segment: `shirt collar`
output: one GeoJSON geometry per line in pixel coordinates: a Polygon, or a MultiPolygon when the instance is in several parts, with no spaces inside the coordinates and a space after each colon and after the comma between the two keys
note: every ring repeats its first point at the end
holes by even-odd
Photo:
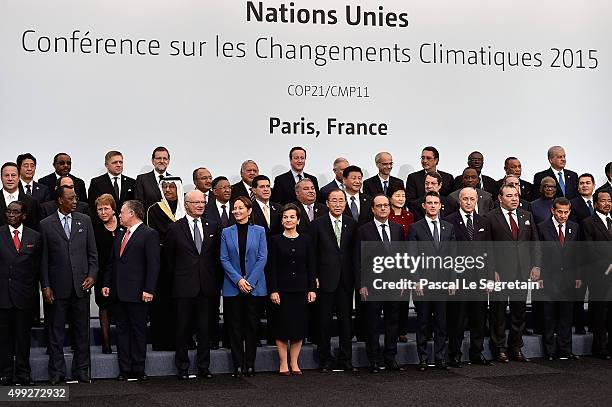
{"type": "Polygon", "coordinates": [[[607,227],[607,223],[606,219],[610,218],[610,215],[606,216],[602,213],[596,210],[595,211],[595,212],[600,218],[606,227],[607,227]]]}
{"type": "Polygon", "coordinates": [[[387,227],[389,226],[389,222],[388,218],[384,223],[382,222],[381,222],[375,218],[374,217],[374,221],[377,228],[380,228],[383,223],[387,227]]]}
{"type": "Polygon", "coordinates": [[[57,212],[60,220],[62,222],[64,222],[64,218],[68,218],[70,221],[72,218],[71,213],[66,215],[65,215],[58,210],[57,212]]]}
{"type": "Polygon", "coordinates": [[[34,184],[34,180],[31,180],[29,183],[25,181],[22,179],[20,179],[20,182],[24,189],[26,188],[26,185],[30,185],[33,190],[34,185],[32,184],[34,184]]]}
{"type": "Polygon", "coordinates": [[[554,173],[555,177],[557,180],[558,182],[558,174],[560,171],[563,177],[564,177],[565,173],[564,175],[564,169],[559,170],[555,170],[552,166],[550,168],[553,173],[554,173]]]}
{"type": "Polygon", "coordinates": [[[337,220],[340,222],[340,226],[342,223],[342,214],[338,217],[340,218],[336,218],[330,213],[332,212],[328,212],[328,216],[329,216],[333,226],[337,220]]]}
{"type": "Polygon", "coordinates": [[[14,231],[17,230],[19,233],[20,240],[23,236],[23,229],[24,227],[22,222],[18,228],[15,228],[9,225],[8,224],[11,237],[14,235],[14,231]]]}
{"type": "Polygon", "coordinates": [[[266,205],[269,207],[267,208],[271,208],[270,203],[270,201],[267,202],[269,203],[265,203],[257,199],[254,201],[256,201],[262,210],[263,210],[266,205]]]}
{"type": "MultiPolygon", "coordinates": [[[[467,222],[467,214],[463,209],[459,208],[459,211],[461,215],[464,222],[467,222]]],[[[473,222],[474,220],[475,211],[470,214],[472,219],[473,222]]]]}
{"type": "Polygon", "coordinates": [[[435,219],[431,219],[430,217],[426,216],[424,217],[430,226],[433,221],[436,221],[439,226],[440,222],[440,219],[438,214],[438,217],[435,219]]]}
{"type": "MultiPolygon", "coordinates": [[[[560,223],[556,220],[554,216],[552,216],[552,219],[551,217],[553,223],[555,227],[555,229],[557,229],[558,230],[560,223]]],[[[565,228],[566,224],[565,222],[563,225],[562,223],[562,227],[565,228]]]]}
{"type": "Polygon", "coordinates": [[[14,198],[17,199],[19,194],[19,190],[18,189],[12,193],[10,193],[7,191],[3,189],[2,189],[4,196],[5,200],[8,199],[9,195],[10,196],[16,197],[14,198]]]}
{"type": "Polygon", "coordinates": [[[294,180],[298,177],[298,174],[301,174],[303,179],[304,178],[305,178],[304,172],[303,171],[300,173],[295,172],[291,167],[290,172],[292,173],[294,180]]]}
{"type": "Polygon", "coordinates": [[[117,175],[116,176],[112,174],[109,172],[107,173],[112,183],[113,181],[114,183],[114,178],[117,177],[117,181],[120,182],[121,182],[121,178],[122,178],[121,174],[117,175]]]}
{"type": "Polygon", "coordinates": [[[140,225],[144,223],[141,221],[136,224],[128,228],[128,229],[130,232],[130,234],[133,234],[140,225]]]}

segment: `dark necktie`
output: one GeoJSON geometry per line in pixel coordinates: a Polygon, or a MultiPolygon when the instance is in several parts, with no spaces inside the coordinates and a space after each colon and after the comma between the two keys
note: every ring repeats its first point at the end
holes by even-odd
{"type": "Polygon", "coordinates": [[[590,214],[591,216],[594,212],[594,209],[592,203],[592,201],[591,200],[587,200],[587,206],[590,214]]]}
{"type": "Polygon", "coordinates": [[[303,178],[302,174],[300,173],[301,174],[297,174],[298,180],[298,182],[302,180],[303,178]]]}
{"type": "Polygon", "coordinates": [[[197,250],[199,254],[201,253],[202,243],[202,238],[198,225],[198,219],[194,219],[193,222],[194,226],[194,242],[197,250]]]}
{"type": "Polygon", "coordinates": [[[353,196],[351,196],[350,201],[351,199],[350,210],[355,221],[358,221],[359,216],[359,212],[355,201],[355,197],[353,196]]]}
{"type": "Polygon", "coordinates": [[[26,194],[30,196],[32,195],[31,185],[29,184],[27,184],[26,187],[26,194]]]}
{"type": "Polygon", "coordinates": [[[226,209],[226,205],[221,205],[222,211],[221,219],[221,223],[223,227],[227,227],[229,220],[228,214],[226,209]]]}
{"type": "Polygon", "coordinates": [[[437,250],[439,247],[439,243],[440,239],[438,226],[437,224],[438,222],[434,220],[433,222],[432,220],[433,228],[433,236],[434,244],[437,250]]]}
{"type": "Polygon", "coordinates": [[[511,211],[508,213],[511,230],[512,236],[514,240],[517,240],[518,239],[519,229],[518,231],[518,226],[513,217],[513,212],[511,211]]]}
{"type": "Polygon", "coordinates": [[[387,195],[388,189],[388,181],[384,180],[386,181],[383,181],[383,191],[385,195],[387,195]]]}
{"type": "Polygon", "coordinates": [[[473,239],[474,229],[473,224],[472,217],[471,213],[466,215],[467,221],[466,225],[468,234],[468,238],[471,242],[473,239]]]}
{"type": "Polygon", "coordinates": [[[158,177],[160,182],[164,179],[163,173],[162,175],[161,173],[158,177]]]}
{"type": "Polygon", "coordinates": [[[561,245],[563,246],[565,242],[565,237],[563,231],[563,225],[561,224],[558,225],[559,233],[559,240],[561,245]]]}
{"type": "Polygon", "coordinates": [[[390,245],[390,239],[388,234],[386,230],[387,225],[385,224],[381,224],[380,226],[382,230],[382,240],[385,247],[386,245],[387,249],[390,245]]]}
{"type": "Polygon", "coordinates": [[[116,177],[113,177],[114,183],[113,181],[113,186],[116,198],[119,199],[119,192],[120,194],[118,183],[118,177],[114,176],[116,177]]]}
{"type": "Polygon", "coordinates": [[[251,187],[250,190],[249,196],[250,200],[254,202],[256,198],[254,193],[251,187]]]}
{"type": "Polygon", "coordinates": [[[608,231],[611,236],[612,234],[612,218],[608,216],[606,219],[608,231]]]}

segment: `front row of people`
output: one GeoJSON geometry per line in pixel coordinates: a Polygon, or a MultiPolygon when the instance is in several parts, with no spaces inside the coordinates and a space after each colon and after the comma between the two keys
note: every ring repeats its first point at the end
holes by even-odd
{"type": "MultiPolygon", "coordinates": [[[[393,208],[387,195],[376,195],[372,201],[373,220],[359,227],[353,217],[346,215],[346,195],[341,189],[331,189],[326,200],[329,213],[312,219],[307,233],[297,232],[302,212],[296,204],[286,204],[280,211],[283,233],[268,238],[263,227],[249,223],[254,204],[248,197],[238,197],[233,204],[234,225],[224,228],[212,220],[203,218],[205,199],[202,192],[195,190],[185,194],[185,216],[169,225],[164,244],[165,262],[161,265],[159,234],[144,224],[145,211],[140,201],[126,201],[120,209],[119,226],[112,212],[115,203],[110,195],[102,195],[95,204],[100,222],[95,227],[88,217],[75,212],[77,199],[73,188],[59,186],[57,195],[58,211],[41,222],[40,233],[24,226],[26,207],[18,200],[9,205],[6,212],[8,225],[0,227],[3,242],[0,246],[0,331],[0,373],[3,383],[31,384],[29,361],[31,308],[39,271],[44,301],[47,307],[49,346],[49,380],[54,385],[66,379],[63,349],[66,314],[78,315],[72,325],[75,350],[72,365],[73,380],[89,382],[89,292],[97,277],[100,296],[114,299],[102,311],[114,306],[118,340],[119,381],[134,378],[145,380],[146,330],[149,303],[155,298],[160,267],[166,267],[172,276],[171,293],[176,311],[176,349],[175,362],[179,378],[189,378],[188,350],[194,330],[197,334],[197,374],[210,379],[209,327],[221,270],[223,274],[222,296],[235,377],[254,375],[259,319],[268,296],[272,304],[268,318],[278,347],[281,375],[301,374],[298,358],[307,327],[308,304],[316,301],[320,336],[318,344],[320,371],[356,369],[352,366],[351,327],[352,295],[368,301],[356,301],[365,321],[366,350],[372,373],[381,369],[404,370],[396,361],[400,302],[368,300],[368,283],[361,280],[359,242],[378,241],[384,244],[406,240],[405,228],[389,219],[393,208]],[[339,348],[334,366],[330,344],[332,319],[335,310],[338,322],[339,348]],[[384,347],[380,346],[378,332],[382,312],[385,338],[384,347]]],[[[441,197],[434,191],[426,193],[422,206],[426,217],[410,226],[407,240],[417,242],[422,253],[445,254],[450,241],[524,241],[555,240],[561,242],[556,252],[542,252],[538,245],[517,245],[518,255],[510,257],[495,254],[495,264],[486,278],[493,281],[541,281],[541,267],[552,274],[571,265],[572,256],[566,243],[579,236],[578,225],[568,220],[571,204],[566,198],[556,198],[551,210],[551,217],[536,227],[531,214],[519,208],[518,189],[504,185],[499,192],[500,207],[481,217],[476,211],[478,196],[473,188],[464,188],[459,195],[459,212],[440,220],[441,197]],[[553,265],[542,258],[557,259],[553,265]]],[[[413,292],[417,314],[417,347],[420,371],[428,368],[427,340],[429,327],[433,326],[435,364],[441,369],[460,365],[464,323],[467,316],[471,336],[469,358],[474,363],[491,365],[482,353],[485,333],[486,293],[477,301],[455,301],[451,304],[420,287],[413,292]]],[[[506,347],[505,313],[509,295],[490,295],[491,350],[497,362],[528,361],[522,352],[522,332],[525,326],[525,299],[510,298],[511,325],[506,347]]],[[[545,303],[546,329],[544,343],[547,357],[577,358],[571,352],[571,303],[545,303]],[[556,352],[553,334],[557,334],[556,352]]],[[[601,190],[594,198],[596,212],[584,224],[584,240],[612,241],[610,192],[601,190]]],[[[609,359],[607,301],[593,301],[593,354],[609,359]]],[[[608,289],[607,274],[597,273],[599,280],[591,283],[592,289],[608,289]]],[[[578,289],[581,285],[581,275],[572,274],[562,281],[578,289]]],[[[603,251],[596,256],[602,267],[612,264],[610,252],[603,251]]],[[[451,289],[446,296],[462,295],[451,289]]]]}

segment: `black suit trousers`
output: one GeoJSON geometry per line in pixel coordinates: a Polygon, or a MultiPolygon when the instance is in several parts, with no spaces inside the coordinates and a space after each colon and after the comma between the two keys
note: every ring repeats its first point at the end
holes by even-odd
{"type": "Polygon", "coordinates": [[[432,322],[434,338],[434,358],[435,362],[445,361],[446,357],[447,346],[446,343],[448,334],[447,331],[447,305],[446,301],[438,301],[416,300],[414,302],[417,314],[417,326],[416,330],[417,352],[420,360],[428,360],[428,351],[427,334],[429,331],[429,322],[432,322]]]}
{"type": "Polygon", "coordinates": [[[210,310],[212,302],[210,298],[201,295],[191,298],[179,298],[175,299],[176,311],[176,343],[175,364],[179,372],[186,372],[189,368],[189,364],[188,347],[191,342],[194,322],[197,335],[197,366],[198,372],[203,372],[209,370],[210,360],[209,319],[211,312],[210,310]]]}
{"type": "Polygon", "coordinates": [[[319,329],[320,335],[318,343],[319,365],[324,366],[331,360],[331,332],[333,317],[333,311],[336,311],[339,335],[339,350],[337,356],[337,361],[338,365],[345,365],[351,363],[352,359],[352,345],[351,322],[352,300],[353,293],[352,290],[348,292],[340,285],[335,292],[330,293],[319,291],[317,298],[319,305],[318,312],[319,329]]]}
{"type": "Polygon", "coordinates": [[[476,357],[483,352],[487,307],[486,301],[453,301],[447,303],[447,324],[449,348],[449,358],[461,357],[462,353],[462,345],[466,326],[465,322],[467,318],[470,335],[470,344],[469,353],[470,357],[476,357]]]}
{"type": "Polygon", "coordinates": [[[145,302],[137,303],[118,301],[115,305],[115,309],[113,315],[116,321],[117,335],[117,349],[119,369],[122,374],[144,374],[145,370],[146,350],[146,330],[148,310],[148,306],[145,302]]]}
{"type": "Polygon", "coordinates": [[[75,349],[72,361],[72,377],[77,379],[88,375],[89,365],[89,302],[90,298],[88,294],[79,299],[73,289],[70,297],[66,299],[55,299],[53,303],[49,307],[49,327],[48,331],[49,339],[49,360],[48,364],[49,372],[49,377],[66,377],[66,366],[63,349],[65,334],[66,330],[65,326],[68,319],[72,332],[71,339],[74,341],[73,346],[75,349]]]}
{"type": "Polygon", "coordinates": [[[594,355],[605,353],[612,353],[612,342],[607,339],[607,334],[612,332],[612,324],[610,320],[610,312],[612,309],[612,302],[608,301],[589,301],[589,314],[591,323],[590,330],[593,334],[592,353],[594,355]]]}
{"type": "Polygon", "coordinates": [[[570,354],[572,351],[572,312],[573,302],[567,301],[560,301],[558,302],[546,302],[540,303],[543,309],[544,317],[544,344],[547,355],[553,355],[555,352],[555,339],[554,334],[557,333],[557,353],[561,356],[570,354]]]}
{"type": "Polygon", "coordinates": [[[399,326],[399,302],[393,301],[367,301],[363,303],[365,310],[365,315],[367,323],[366,338],[366,353],[370,364],[377,363],[384,363],[385,361],[394,362],[397,351],[397,342],[399,326]],[[384,332],[385,336],[384,345],[384,350],[381,352],[380,341],[380,337],[378,329],[381,313],[382,312],[384,316],[384,332]]]}
{"type": "Polygon", "coordinates": [[[509,348],[514,354],[523,347],[522,335],[526,324],[526,301],[510,301],[510,327],[507,346],[506,345],[506,307],[509,301],[490,301],[490,347],[492,354],[497,355],[501,352],[506,352],[509,348]]]}
{"type": "Polygon", "coordinates": [[[20,309],[13,307],[8,309],[0,309],[0,344],[0,377],[4,377],[13,378],[13,374],[19,380],[29,378],[31,369],[29,364],[31,335],[30,333],[32,320],[31,315],[32,309],[20,309]],[[15,357],[15,361],[13,364],[13,353],[15,357]]]}
{"type": "Polygon", "coordinates": [[[229,338],[232,357],[234,368],[254,368],[257,348],[257,330],[264,301],[266,297],[260,297],[240,294],[240,295],[228,297],[223,297],[225,322],[229,325],[229,338]]]}

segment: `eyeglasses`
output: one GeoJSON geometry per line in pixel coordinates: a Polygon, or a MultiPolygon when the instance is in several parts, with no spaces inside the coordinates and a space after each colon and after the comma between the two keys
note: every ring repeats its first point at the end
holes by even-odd
{"type": "Polygon", "coordinates": [[[204,205],[207,203],[205,201],[185,201],[188,203],[194,204],[199,205],[197,204],[204,205]]]}
{"type": "Polygon", "coordinates": [[[8,209],[4,212],[8,215],[18,215],[22,213],[22,212],[23,211],[19,210],[8,209]]]}
{"type": "Polygon", "coordinates": [[[390,207],[390,205],[388,204],[378,204],[374,205],[375,208],[380,209],[385,209],[390,207]]]}
{"type": "Polygon", "coordinates": [[[63,165],[71,165],[71,161],[57,161],[56,164],[63,165]]]}

